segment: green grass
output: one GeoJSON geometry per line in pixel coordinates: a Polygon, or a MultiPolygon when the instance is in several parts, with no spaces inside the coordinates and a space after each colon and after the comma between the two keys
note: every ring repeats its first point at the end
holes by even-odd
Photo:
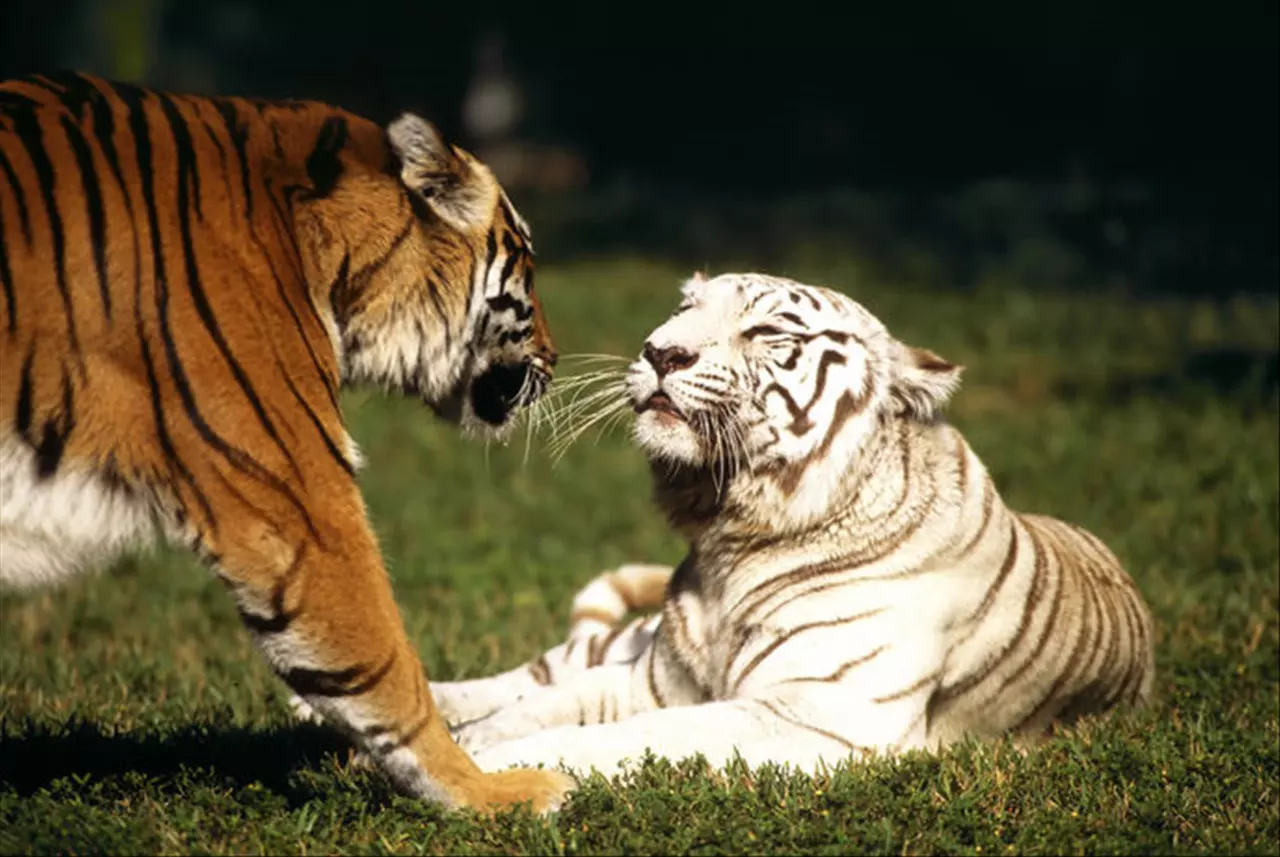
{"type": "MultiPolygon", "coordinates": [[[[1278,619],[1277,303],[1273,300],[1213,304],[1019,292],[994,283],[962,295],[869,281],[855,266],[801,259],[778,272],[846,287],[906,341],[928,346],[969,367],[952,413],[1014,507],[1064,516],[1096,531],[1125,559],[1158,620],[1158,701],[1144,712],[1084,726],[1022,756],[1007,744],[977,745],[847,769],[816,779],[771,769],[708,774],[698,762],[653,761],[624,783],[591,779],[553,821],[517,812],[492,820],[441,811],[392,794],[378,777],[345,769],[346,749],[325,731],[291,723],[283,689],[259,661],[220,584],[188,558],[164,552],[120,563],[112,573],[55,591],[0,599],[0,852],[457,853],[1274,853],[1280,845],[1280,623],[1278,619]]],[[[355,393],[347,398],[349,420],[370,461],[362,479],[409,630],[434,678],[471,677],[514,666],[561,638],[570,594],[597,570],[628,560],[676,561],[681,547],[649,505],[646,468],[622,432],[575,446],[555,468],[535,449],[525,463],[523,438],[506,447],[465,442],[412,403],[355,393]]],[[[539,283],[562,350],[635,354],[644,334],[673,307],[680,270],[630,259],[543,267],[539,283]]]]}

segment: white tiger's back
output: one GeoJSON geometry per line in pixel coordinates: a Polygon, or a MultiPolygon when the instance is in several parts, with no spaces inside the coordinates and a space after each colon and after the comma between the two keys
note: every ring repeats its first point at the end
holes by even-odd
{"type": "Polygon", "coordinates": [[[1055,722],[1070,723],[1078,717],[1103,712],[1121,704],[1142,704],[1149,699],[1154,679],[1153,632],[1150,611],[1114,555],[1094,537],[1065,522],[1047,516],[1012,513],[1007,550],[1013,558],[1008,575],[998,575],[984,594],[974,621],[958,629],[938,687],[930,701],[930,743],[936,746],[950,743],[968,734],[991,738],[1010,733],[1021,738],[1038,738],[1055,722]]]}

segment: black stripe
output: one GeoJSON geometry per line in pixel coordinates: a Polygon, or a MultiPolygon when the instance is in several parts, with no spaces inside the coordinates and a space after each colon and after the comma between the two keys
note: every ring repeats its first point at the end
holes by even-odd
{"type": "Polygon", "coordinates": [[[544,653],[540,655],[533,661],[528,664],[528,668],[533,679],[538,685],[545,686],[551,684],[551,677],[550,666],[544,653]]]}
{"type": "MultiPolygon", "coordinates": [[[[882,607],[848,616],[800,624],[779,635],[752,658],[734,681],[731,695],[736,694],[745,679],[771,654],[779,647],[803,632],[815,629],[837,627],[878,615],[886,609],[882,607]]],[[[737,651],[726,661],[725,674],[729,673],[738,653],[737,651]]]]}
{"type": "Polygon", "coordinates": [[[881,704],[898,701],[907,698],[932,684],[936,683],[940,677],[940,672],[934,672],[925,676],[903,689],[871,699],[873,703],[881,704]]]}
{"type": "Polygon", "coordinates": [[[435,715],[429,713],[423,715],[418,721],[411,726],[400,733],[395,740],[395,748],[412,745],[422,733],[431,723],[435,719],[435,715]]]}
{"type": "MultiPolygon", "coordinates": [[[[941,687],[937,695],[939,703],[962,695],[985,680],[1005,659],[1021,640],[1026,631],[1032,610],[1041,588],[1041,561],[1033,539],[1029,536],[1035,555],[1032,580],[1024,597],[1023,609],[1018,628],[1011,640],[1007,642],[997,654],[986,659],[982,666],[953,684],[941,687]]],[[[1016,562],[1016,553],[1019,542],[1016,524],[1012,524],[1012,536],[1010,553],[1006,558],[1005,565],[1011,570],[1016,562]]],[[[1002,571],[999,581],[1002,583],[1007,572],[1002,571]]],[[[993,589],[989,589],[988,593],[994,599],[993,589]]],[[[976,633],[977,624],[969,634],[976,633]]],[[[984,604],[991,604],[984,599],[984,604]]]]}
{"type": "Polygon", "coordinates": [[[324,442],[326,448],[337,463],[349,475],[354,475],[354,469],[351,463],[329,435],[318,415],[302,395],[290,377],[286,368],[278,363],[278,367],[289,389],[297,401],[302,407],[324,442]]]}
{"type": "MultiPolygon", "coordinates": [[[[189,201],[193,205],[198,219],[203,220],[201,197],[201,178],[197,155],[187,120],[183,117],[171,95],[156,92],[155,97],[170,126],[177,154],[178,168],[179,194],[183,193],[183,187],[188,188],[189,201]]],[[[183,206],[179,213],[185,215],[187,207],[183,206]]]]}
{"type": "MultiPolygon", "coordinates": [[[[218,522],[211,505],[204,493],[198,486],[188,467],[178,456],[167,427],[161,392],[154,362],[152,358],[142,321],[140,295],[135,292],[135,320],[151,398],[153,417],[156,429],[156,435],[163,456],[171,472],[175,472],[181,481],[185,483],[206,517],[209,529],[216,535],[218,527],[218,522]]],[[[177,499],[181,504],[182,498],[178,495],[177,499]]]]}
{"type": "Polygon", "coordinates": [[[0,286],[3,290],[7,320],[7,327],[10,337],[16,332],[17,322],[17,309],[15,292],[11,269],[7,252],[7,243],[4,237],[4,225],[3,206],[0,206],[0,286]]]}
{"type": "Polygon", "coordinates": [[[37,477],[43,479],[50,477],[56,472],[63,455],[68,438],[75,425],[73,394],[70,379],[64,374],[62,384],[62,410],[46,419],[43,427],[41,439],[36,449],[36,465],[37,477]]]}
{"type": "MultiPolygon", "coordinates": [[[[141,183],[140,193],[146,209],[152,247],[154,287],[160,335],[174,384],[188,416],[202,437],[242,469],[252,472],[263,469],[238,450],[227,448],[226,444],[211,431],[197,409],[168,326],[168,296],[167,279],[155,192],[150,131],[143,102],[148,93],[140,88],[122,84],[117,86],[117,92],[128,108],[128,121],[134,139],[136,160],[141,183]]],[[[136,322],[152,394],[157,429],[166,457],[195,494],[216,528],[216,522],[211,507],[186,466],[178,457],[164,422],[163,405],[159,386],[142,322],[140,276],[135,293],[136,322]]],[[[265,475],[264,482],[273,477],[265,475]]]]}
{"type": "MultiPolygon", "coordinates": [[[[748,592],[730,611],[741,621],[745,621],[776,596],[800,583],[819,577],[847,574],[890,555],[915,534],[924,521],[924,515],[919,515],[901,531],[879,542],[864,554],[852,554],[827,561],[799,567],[763,583],[748,592]],[[764,594],[758,596],[750,605],[743,607],[744,602],[763,590],[764,594]]],[[[860,576],[819,585],[805,590],[805,597],[834,588],[903,579],[918,575],[934,573],[935,569],[924,565],[900,571],[871,576],[860,576]]],[[[788,602],[783,601],[754,621],[763,622],[788,602]]]]}
{"type": "Polygon", "coordinates": [[[300,696],[348,697],[361,695],[371,690],[386,677],[396,663],[397,654],[394,649],[379,667],[371,669],[366,665],[358,665],[338,670],[316,669],[297,667],[281,671],[281,677],[300,696]]]}
{"type": "Polygon", "coordinates": [[[787,389],[776,381],[767,386],[761,393],[761,400],[767,399],[770,394],[777,394],[787,408],[793,422],[786,428],[798,437],[803,436],[815,425],[808,415],[824,393],[829,371],[831,365],[844,365],[848,359],[838,351],[826,349],[819,359],[814,392],[809,402],[802,407],[798,404],[787,389]]]}
{"type": "Polygon", "coordinates": [[[351,281],[363,285],[383,268],[416,227],[416,222],[412,219],[407,219],[404,223],[402,228],[392,240],[383,254],[351,275],[351,281]]]}
{"type": "Polygon", "coordinates": [[[504,292],[495,296],[487,298],[487,305],[493,312],[512,311],[518,321],[528,321],[532,316],[534,311],[532,304],[519,300],[508,293],[504,292]]]}
{"type": "Polygon", "coordinates": [[[657,707],[662,708],[666,707],[666,701],[660,692],[657,684],[655,670],[655,662],[657,655],[657,648],[656,643],[649,648],[649,654],[647,670],[647,685],[651,695],[657,707]]]}
{"type": "Polygon", "coordinates": [[[780,682],[785,684],[806,682],[827,683],[833,683],[842,680],[850,671],[871,661],[880,655],[889,648],[888,644],[883,644],[843,664],[827,676],[809,676],[788,678],[780,682]]]}
{"type": "MultiPolygon", "coordinates": [[[[986,616],[1009,575],[1016,561],[1018,550],[1017,528],[1011,525],[1009,545],[1006,551],[1006,556],[996,576],[988,587],[978,608],[967,620],[971,627],[968,633],[960,640],[953,645],[952,649],[958,648],[968,642],[981,627],[986,616]]],[[[983,530],[990,516],[984,517],[983,530]]],[[[967,555],[967,550],[958,554],[962,558],[967,555]]],[[[988,479],[988,485],[992,484],[988,479]]]]}
{"type": "Polygon", "coordinates": [[[856,745],[837,734],[800,720],[783,714],[779,709],[778,704],[766,699],[758,699],[757,701],[771,712],[777,718],[795,727],[807,730],[823,736],[844,746],[851,753],[859,752],[866,753],[868,748],[856,745]]]}
{"type": "Polygon", "coordinates": [[[490,229],[488,232],[486,242],[486,251],[483,274],[483,278],[480,284],[480,289],[482,294],[487,285],[490,273],[497,256],[497,238],[494,230],[490,229]]]}
{"type": "Polygon", "coordinates": [[[35,354],[35,343],[34,340],[24,360],[21,374],[21,378],[15,414],[15,426],[19,434],[31,444],[31,439],[29,434],[33,416],[33,383],[31,372],[35,354]]]}
{"type": "MultiPolygon", "coordinates": [[[[214,341],[264,429],[281,451],[294,473],[301,479],[301,472],[296,460],[270,420],[261,401],[243,369],[235,358],[221,330],[201,281],[191,230],[190,214],[193,189],[196,195],[195,203],[198,209],[197,167],[189,130],[170,100],[161,97],[160,104],[174,138],[178,156],[177,211],[188,288],[203,325],[214,341]]],[[[175,343],[168,329],[168,294],[162,278],[158,278],[161,327],[170,363],[177,385],[193,421],[202,426],[201,432],[209,442],[225,454],[239,468],[272,485],[291,500],[310,526],[310,514],[285,483],[245,453],[229,444],[212,430],[198,413],[193,395],[182,371],[175,343]]],[[[154,197],[150,197],[149,208],[154,208],[154,197]]],[[[152,240],[159,241],[157,233],[152,240]]],[[[157,242],[157,259],[160,250],[157,242]]]]}
{"type": "MultiPolygon", "coordinates": [[[[247,154],[248,133],[240,122],[238,113],[233,103],[227,100],[219,99],[210,102],[222,120],[226,132],[232,143],[239,166],[241,189],[244,196],[243,218],[250,236],[268,265],[280,300],[288,312],[310,358],[313,368],[321,379],[331,407],[337,410],[339,406],[337,392],[337,379],[325,371],[299,316],[293,302],[286,293],[284,284],[276,270],[270,254],[259,238],[253,224],[253,201],[251,175],[247,154]]],[[[345,255],[331,291],[348,275],[349,256],[345,255]]],[[[323,334],[326,329],[308,300],[313,320],[323,334]]]]}
{"type": "Polygon", "coordinates": [[[512,237],[510,233],[503,236],[502,246],[507,255],[502,268],[500,276],[500,282],[504,289],[513,272],[519,260],[520,248],[512,237]]]}
{"type": "Polygon", "coordinates": [[[270,600],[271,615],[265,617],[249,613],[238,605],[238,611],[246,627],[261,635],[277,634],[285,631],[302,611],[302,598],[298,597],[295,609],[288,609],[284,603],[289,589],[301,573],[306,556],[308,544],[304,541],[299,547],[291,564],[280,576],[273,588],[270,600]]]}
{"type": "Polygon", "coordinates": [[[240,122],[239,115],[233,103],[225,99],[215,99],[212,103],[224,123],[224,127],[236,151],[239,167],[244,204],[243,217],[246,223],[252,223],[253,211],[253,202],[251,190],[251,176],[247,152],[247,143],[248,133],[240,122]]]}
{"type": "Polygon", "coordinates": [[[11,164],[4,152],[0,148],[0,168],[4,173],[7,181],[14,193],[18,210],[19,222],[23,237],[26,243],[30,248],[32,238],[29,214],[26,202],[25,193],[11,164]]]}
{"type": "MultiPolygon", "coordinates": [[[[1037,664],[1045,647],[1052,636],[1062,609],[1062,591],[1064,587],[1063,570],[1060,564],[1055,575],[1049,565],[1050,560],[1056,559],[1051,550],[1052,546],[1044,542],[1045,536],[1044,532],[1028,528],[1038,568],[1042,568],[1042,575],[1047,578],[1056,582],[1051,599],[1048,599],[1047,616],[1043,627],[1031,651],[1012,673],[1005,676],[996,692],[997,696],[1015,682],[1029,669],[1037,664]]],[[[1037,601],[1046,600],[1041,596],[1037,601]]]]}
{"type": "Polygon", "coordinates": [[[122,192],[126,207],[130,213],[130,220],[132,220],[132,211],[131,200],[127,192],[114,139],[115,127],[115,118],[110,104],[103,94],[90,101],[93,124],[93,133],[100,152],[111,170],[122,192]]]}
{"type": "Polygon", "coordinates": [[[61,213],[57,205],[54,169],[44,144],[43,133],[35,113],[28,111],[15,111],[11,116],[14,131],[25,147],[34,167],[38,185],[48,217],[55,265],[57,286],[62,300],[67,321],[69,344],[72,351],[79,357],[79,344],[67,274],[65,235],[61,213]]]}
{"type": "MultiPolygon", "coordinates": [[[[1091,586],[1085,585],[1081,591],[1083,600],[1079,614],[1080,620],[1077,624],[1077,631],[1067,658],[1060,667],[1050,687],[1010,731],[1014,735],[1024,731],[1029,724],[1040,717],[1055,704],[1064,703],[1070,704],[1072,700],[1059,698],[1060,691],[1078,675],[1087,676],[1099,647],[1102,631],[1100,624],[1091,621],[1097,606],[1094,599],[1097,594],[1091,586]],[[1082,654],[1088,654],[1082,668],[1079,662],[1082,654]]],[[[1078,696],[1081,690],[1075,689],[1078,696]]]]}
{"type": "Polygon", "coordinates": [[[106,257],[105,213],[101,189],[89,146],[80,128],[67,117],[63,115],[62,124],[79,169],[89,223],[91,248],[106,320],[110,322],[112,318],[112,304],[107,274],[106,257]]]}
{"type": "Polygon", "coordinates": [[[309,194],[311,198],[322,198],[330,195],[343,171],[338,154],[343,148],[347,140],[348,130],[346,120],[336,116],[325,120],[318,133],[315,145],[305,162],[305,168],[312,187],[309,194]]]}

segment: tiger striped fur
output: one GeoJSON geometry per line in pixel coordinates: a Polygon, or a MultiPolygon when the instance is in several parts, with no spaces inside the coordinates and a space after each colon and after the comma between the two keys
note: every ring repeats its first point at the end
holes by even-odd
{"type": "Polygon", "coordinates": [[[1054,724],[1148,699],[1154,678],[1152,621],[1143,599],[1112,553],[1097,538],[1066,522],[1010,511],[965,439],[938,414],[959,380],[960,369],[930,352],[903,345],[860,305],[837,292],[755,274],[691,280],[676,314],[652,333],[627,375],[628,395],[637,413],[635,437],[650,459],[657,502],[690,546],[679,567],[629,566],[591,582],[575,599],[575,624],[570,639],[521,668],[491,678],[433,685],[437,700],[460,741],[486,770],[536,763],[614,773],[649,750],[675,759],[700,753],[718,767],[738,753],[750,764],[787,763],[809,771],[847,758],[942,747],[965,736],[1036,738],[1054,724]],[[625,614],[666,582],[662,612],[621,625],[625,614]]]}
{"type": "Polygon", "coordinates": [[[59,582],[157,536],[193,549],[225,582],[267,661],[298,696],[351,737],[404,791],[451,806],[495,806],[531,800],[538,810],[556,807],[573,780],[544,770],[484,775],[450,737],[403,626],[355,477],[359,459],[338,406],[341,385],[375,384],[416,397],[466,429],[502,434],[520,408],[538,398],[557,358],[534,289],[529,231],[486,166],[443,141],[431,123],[407,113],[385,128],[324,103],[176,95],[69,73],[0,82],[0,584],[23,587],[59,582]]]}

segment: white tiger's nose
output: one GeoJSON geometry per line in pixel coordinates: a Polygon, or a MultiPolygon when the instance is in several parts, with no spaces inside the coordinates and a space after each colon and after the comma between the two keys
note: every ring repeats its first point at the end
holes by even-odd
{"type": "Polygon", "coordinates": [[[642,351],[643,356],[654,368],[656,373],[660,379],[671,372],[689,368],[698,362],[698,355],[679,346],[655,347],[651,342],[646,342],[642,351]]]}

